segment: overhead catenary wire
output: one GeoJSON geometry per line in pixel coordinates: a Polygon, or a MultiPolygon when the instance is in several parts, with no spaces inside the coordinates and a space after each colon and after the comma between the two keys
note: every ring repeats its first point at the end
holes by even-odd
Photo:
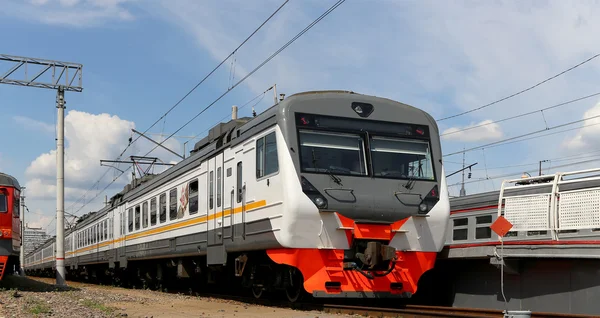
{"type": "MultiPolygon", "coordinates": [[[[530,173],[534,173],[538,172],[537,168],[525,171],[517,171],[504,174],[500,175],[492,176],[488,178],[481,178],[478,180],[473,180],[464,183],[468,184],[491,180],[514,176],[523,174],[525,172],[530,173]]],[[[590,159],[592,160],[587,160],[570,163],[556,166],[553,167],[553,169],[560,168],[569,167],[582,164],[600,161],[600,159],[590,159]]],[[[448,187],[460,186],[463,182],[458,182],[453,184],[448,185],[448,187]]]]}
{"type": "Polygon", "coordinates": [[[555,75],[550,77],[527,88],[517,92],[505,97],[484,105],[480,106],[476,108],[453,115],[437,119],[437,121],[441,121],[451,119],[483,109],[514,97],[531,90],[539,86],[560,76],[585,64],[600,56],[600,53],[593,56],[555,75]]]}
{"type": "MultiPolygon", "coordinates": [[[[194,120],[215,104],[230,92],[270,61],[308,31],[342,4],[346,1],[344,0],[339,0],[332,5],[332,6],[300,32],[284,45],[240,80],[234,85],[228,89],[214,101],[207,106],[169,136],[158,144],[143,156],[146,156],[156,149],[170,138],[188,125],[194,120]]],[[[105,186],[100,193],[103,193],[107,189],[120,177],[132,167],[128,167],[122,172],[115,179],[105,186]]],[[[75,212],[76,215],[85,205],[75,212]]],[[[99,196],[99,193],[97,196],[88,202],[91,202],[99,196]]]]}
{"type": "MultiPolygon", "coordinates": [[[[166,118],[166,116],[183,102],[191,94],[211,76],[231,57],[244,45],[269,21],[290,1],[286,0],[265,20],[242,42],[226,57],[191,89],[172,106],[157,120],[140,135],[138,135],[135,139],[131,140],[125,148],[115,160],[119,160],[130,146],[138,140],[158,123],[162,120],[166,118]]],[[[92,187],[88,190],[76,201],[69,207],[69,209],[73,208],[83,198],[107,175],[110,170],[107,169],[103,175],[96,181],[92,187]]],[[[119,176],[115,178],[121,177],[119,176]]]]}
{"type": "MultiPolygon", "coordinates": [[[[539,130],[516,136],[508,138],[494,142],[466,149],[448,154],[443,155],[443,157],[451,156],[485,148],[489,148],[498,145],[505,145],[512,141],[516,142],[525,140],[527,139],[517,140],[517,139],[541,133],[547,131],[556,129],[588,120],[594,119],[600,117],[600,114],[595,116],[587,117],[579,120],[573,121],[539,130]]],[[[571,130],[578,129],[582,128],[596,125],[600,123],[596,123],[594,124],[586,125],[572,129],[562,131],[557,133],[565,132],[571,130]]],[[[544,137],[542,136],[538,136],[534,138],[544,137]]],[[[545,135],[550,135],[549,133],[545,135]]],[[[529,139],[534,139],[533,137],[529,139]]]]}
{"type": "MultiPolygon", "coordinates": [[[[591,154],[600,152],[600,150],[594,151],[581,153],[574,155],[565,156],[546,159],[549,162],[561,162],[581,159],[599,157],[600,160],[600,154],[590,155],[591,154]]],[[[495,170],[511,168],[522,167],[537,166],[539,165],[539,161],[535,162],[518,164],[507,165],[503,166],[487,167],[487,170],[495,170]]],[[[485,169],[471,169],[474,171],[482,171],[485,169]]]]}
{"type": "Polygon", "coordinates": [[[440,134],[441,137],[453,134],[470,130],[502,122],[522,117],[534,114],[541,112],[552,109],[567,105],[583,100],[600,95],[600,91],[596,93],[592,94],[571,100],[557,104],[547,107],[521,114],[512,116],[498,120],[492,121],[477,125],[463,128],[463,129],[452,130],[446,133],[440,134]]]}

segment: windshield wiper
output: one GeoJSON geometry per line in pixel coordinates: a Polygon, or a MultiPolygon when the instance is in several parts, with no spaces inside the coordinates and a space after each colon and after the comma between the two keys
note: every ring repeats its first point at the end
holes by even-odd
{"type": "Polygon", "coordinates": [[[341,186],[343,186],[342,182],[341,184],[341,179],[337,176],[333,174],[330,170],[331,169],[327,169],[329,175],[333,181],[337,184],[341,186]]]}
{"type": "MultiPolygon", "coordinates": [[[[325,170],[331,178],[335,183],[341,186],[343,186],[339,177],[332,173],[330,168],[326,168],[325,170]]],[[[318,161],[315,154],[314,148],[311,150],[312,154],[312,159],[313,165],[317,171],[319,170],[318,163],[318,161]]]]}

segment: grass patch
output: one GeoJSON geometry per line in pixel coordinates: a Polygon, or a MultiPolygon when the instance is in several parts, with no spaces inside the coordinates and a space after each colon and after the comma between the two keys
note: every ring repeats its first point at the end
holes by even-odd
{"type": "Polygon", "coordinates": [[[82,301],[82,305],[91,309],[94,309],[99,310],[106,313],[112,313],[114,310],[114,308],[109,307],[103,304],[91,299],[86,299],[82,301]]]}
{"type": "Polygon", "coordinates": [[[34,315],[43,314],[48,314],[52,312],[52,308],[47,304],[39,300],[33,299],[28,299],[26,303],[27,311],[34,315]]]}

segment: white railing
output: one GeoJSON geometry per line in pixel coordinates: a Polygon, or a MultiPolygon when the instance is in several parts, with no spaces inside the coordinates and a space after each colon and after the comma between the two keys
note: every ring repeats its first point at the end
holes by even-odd
{"type": "Polygon", "coordinates": [[[504,180],[500,191],[498,209],[498,216],[503,215],[513,226],[512,231],[551,231],[553,239],[558,240],[558,231],[600,228],[600,187],[561,191],[561,186],[589,181],[595,181],[600,180],[600,176],[585,176],[565,181],[566,176],[600,173],[600,168],[543,176],[509,180],[504,180]],[[540,189],[545,187],[550,187],[549,191],[544,191],[540,193],[519,195],[519,191],[540,189]],[[510,191],[510,195],[505,195],[510,191]]]}

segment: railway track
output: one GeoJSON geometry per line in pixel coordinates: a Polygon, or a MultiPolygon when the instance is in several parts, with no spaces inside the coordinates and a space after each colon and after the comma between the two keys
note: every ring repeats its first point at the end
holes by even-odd
{"type": "MultiPolygon", "coordinates": [[[[365,317],[386,317],[409,318],[440,317],[456,317],[469,318],[504,317],[504,313],[500,310],[465,308],[426,306],[408,305],[402,308],[384,308],[336,305],[329,305],[325,304],[321,310],[328,313],[350,314],[359,315],[365,317]]],[[[587,315],[565,314],[538,312],[532,312],[531,318],[591,318],[592,316],[587,315]]]]}
{"type": "MultiPolygon", "coordinates": [[[[353,306],[341,304],[331,304],[320,302],[323,300],[315,299],[309,302],[290,303],[280,297],[270,297],[258,299],[248,296],[230,294],[202,292],[198,293],[185,292],[184,290],[175,290],[171,289],[168,293],[195,295],[202,297],[207,297],[230,300],[250,304],[275,307],[286,307],[306,311],[315,310],[327,313],[332,313],[356,315],[363,317],[374,317],[381,318],[385,317],[406,318],[441,317],[480,318],[495,317],[493,318],[504,317],[503,310],[467,308],[446,307],[438,306],[404,305],[400,308],[383,307],[371,306],[353,306]]],[[[537,312],[533,312],[531,318],[591,318],[599,316],[537,312]]],[[[70,281],[67,283],[73,287],[84,287],[87,285],[99,285],[96,283],[90,282],[70,281]]],[[[52,283],[53,279],[36,277],[28,277],[31,279],[46,283],[52,283]]]]}

